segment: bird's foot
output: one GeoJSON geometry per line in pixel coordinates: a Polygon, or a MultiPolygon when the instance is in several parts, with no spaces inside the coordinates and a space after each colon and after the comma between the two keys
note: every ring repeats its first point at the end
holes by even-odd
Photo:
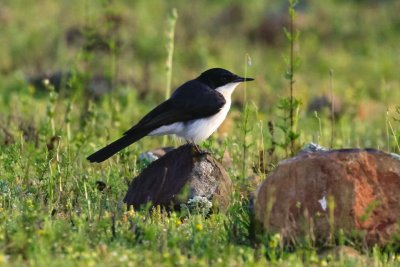
{"type": "Polygon", "coordinates": [[[197,156],[201,156],[209,154],[210,153],[206,151],[201,149],[197,144],[193,143],[191,143],[193,150],[197,156]]]}

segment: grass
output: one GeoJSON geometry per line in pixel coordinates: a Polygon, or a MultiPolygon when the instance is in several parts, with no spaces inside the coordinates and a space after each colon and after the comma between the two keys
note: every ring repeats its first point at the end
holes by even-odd
{"type": "MultiPolygon", "coordinates": [[[[268,264],[279,266],[327,265],[342,266],[399,266],[400,258],[396,245],[384,248],[367,248],[354,245],[349,237],[339,238],[335,244],[345,244],[355,247],[365,258],[321,256],[321,248],[305,243],[290,247],[282,246],[279,235],[254,236],[248,192],[254,190],[247,178],[255,172],[264,177],[278,161],[287,157],[290,150],[287,133],[290,129],[284,121],[287,109],[280,108],[281,101],[290,95],[284,75],[287,65],[282,56],[287,54],[289,47],[282,28],[271,43],[261,39],[256,30],[265,13],[279,14],[281,1],[254,1],[242,2],[211,1],[187,3],[183,1],[79,1],[57,2],[45,0],[39,4],[25,1],[5,1],[0,13],[0,91],[0,193],[0,264],[7,266],[135,266],[139,265],[224,266],[264,266],[268,264]],[[199,214],[183,218],[179,212],[167,214],[160,209],[153,212],[128,210],[121,202],[130,181],[145,165],[137,161],[139,153],[162,145],[163,138],[146,138],[101,165],[92,165],[84,159],[96,149],[117,137],[164,98],[168,21],[174,7],[179,15],[175,26],[173,72],[171,83],[173,88],[207,68],[220,66],[257,80],[246,87],[246,101],[238,88],[227,124],[203,144],[219,159],[228,151],[233,165],[228,171],[235,185],[235,193],[229,211],[205,218],[199,214]],[[61,91],[35,88],[25,82],[27,77],[58,70],[71,71],[71,76],[61,91]],[[91,97],[87,92],[87,81],[96,75],[101,75],[112,81],[115,90],[100,97],[91,97]],[[83,30],[83,40],[105,40],[104,48],[83,48],[83,43],[68,45],[64,35],[72,26],[83,30]],[[242,68],[244,57],[246,62],[251,54],[251,67],[242,68]],[[107,185],[103,191],[98,189],[99,180],[107,185]]],[[[314,140],[327,147],[372,147],[399,154],[400,127],[399,116],[400,82],[398,75],[400,28],[397,1],[331,1],[300,1],[295,22],[302,35],[293,47],[302,63],[295,76],[295,96],[301,102],[296,119],[299,146],[314,140]],[[332,132],[330,109],[307,112],[307,107],[314,97],[324,94],[338,97],[343,107],[334,122],[334,139],[330,139],[332,132]]],[[[167,145],[180,145],[177,141],[168,138],[167,145]]]]}

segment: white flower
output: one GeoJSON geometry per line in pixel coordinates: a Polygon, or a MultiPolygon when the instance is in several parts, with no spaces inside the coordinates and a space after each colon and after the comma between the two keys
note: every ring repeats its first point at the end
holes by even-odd
{"type": "Polygon", "coordinates": [[[196,196],[188,200],[186,207],[193,213],[197,213],[205,215],[209,213],[209,212],[212,207],[212,202],[208,200],[208,198],[201,196],[196,196]]]}

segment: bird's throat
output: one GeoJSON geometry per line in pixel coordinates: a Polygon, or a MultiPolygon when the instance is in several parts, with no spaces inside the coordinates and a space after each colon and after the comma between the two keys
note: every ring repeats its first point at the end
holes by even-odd
{"type": "Polygon", "coordinates": [[[230,101],[231,97],[232,94],[235,89],[239,84],[240,83],[230,83],[223,86],[216,88],[215,90],[222,94],[224,96],[225,100],[230,101]]]}

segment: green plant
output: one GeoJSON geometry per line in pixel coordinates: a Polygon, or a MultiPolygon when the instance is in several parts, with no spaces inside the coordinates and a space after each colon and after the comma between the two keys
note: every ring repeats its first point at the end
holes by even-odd
{"type": "Polygon", "coordinates": [[[284,60],[286,65],[285,77],[289,82],[289,97],[280,99],[277,107],[280,112],[279,117],[281,121],[275,125],[284,133],[284,140],[277,144],[286,151],[286,156],[290,150],[290,155],[294,155],[296,150],[295,143],[300,135],[297,131],[296,127],[298,119],[298,114],[301,103],[302,102],[294,97],[294,85],[295,81],[294,76],[296,71],[300,64],[300,58],[295,55],[295,45],[299,38],[300,33],[297,29],[296,31],[294,23],[296,18],[296,12],[295,7],[298,3],[298,0],[289,0],[289,6],[288,11],[290,20],[289,25],[289,30],[284,27],[284,31],[286,38],[289,42],[289,57],[284,56],[284,60]]]}
{"type": "Polygon", "coordinates": [[[43,82],[47,89],[49,93],[49,97],[47,107],[47,115],[50,126],[51,135],[54,136],[55,136],[56,132],[55,123],[55,113],[56,105],[58,98],[58,93],[54,91],[54,86],[51,84],[50,83],[48,79],[45,79],[43,82]]]}
{"type": "MultiPolygon", "coordinates": [[[[400,153],[400,127],[395,131],[389,121],[389,124],[393,137],[395,144],[397,148],[398,153],[400,153]]],[[[397,106],[395,109],[395,115],[393,116],[393,120],[398,124],[400,124],[400,106],[397,106]]]]}
{"type": "Polygon", "coordinates": [[[290,124],[292,114],[293,112],[293,121],[297,122],[299,114],[299,111],[301,104],[300,100],[287,98],[284,98],[279,100],[277,107],[279,112],[278,115],[279,121],[275,123],[276,127],[280,129],[283,133],[283,140],[279,141],[276,141],[276,145],[280,147],[285,150],[286,156],[290,155],[294,155],[295,151],[295,141],[299,138],[300,134],[296,130],[296,124],[293,125],[293,130],[291,129],[290,124]]]}
{"type": "Polygon", "coordinates": [[[174,8],[169,15],[168,19],[167,38],[167,57],[165,65],[166,75],[165,97],[167,100],[170,96],[171,92],[172,70],[173,66],[173,61],[175,34],[175,28],[178,17],[177,9],[175,8],[174,8]]]}
{"type": "Polygon", "coordinates": [[[335,137],[335,113],[334,86],[334,73],[332,69],[331,69],[329,73],[330,73],[330,98],[331,104],[330,111],[331,133],[330,144],[330,148],[333,148],[333,145],[335,137]]]}
{"type": "Polygon", "coordinates": [[[298,137],[295,131],[295,125],[297,116],[295,114],[299,106],[300,102],[295,99],[294,94],[294,85],[295,81],[294,77],[295,71],[300,65],[300,58],[297,56],[295,56],[295,44],[298,40],[300,35],[299,31],[295,29],[294,23],[296,18],[296,12],[295,7],[298,3],[298,0],[289,0],[289,7],[288,9],[290,21],[290,27],[288,31],[285,27],[284,32],[286,37],[289,42],[290,46],[289,53],[289,58],[285,57],[286,66],[286,70],[285,77],[289,82],[290,93],[289,100],[289,104],[285,103],[281,103],[281,107],[287,108],[289,112],[289,120],[290,130],[286,132],[289,140],[290,148],[291,155],[293,156],[295,152],[295,141],[298,137]]]}
{"type": "MultiPolygon", "coordinates": [[[[247,83],[244,83],[244,95],[243,100],[244,102],[242,114],[243,114],[243,119],[240,128],[242,132],[242,175],[243,179],[245,179],[247,174],[247,152],[249,148],[252,145],[247,143],[247,135],[251,132],[253,127],[249,125],[249,114],[250,112],[247,100],[247,83]]],[[[249,77],[247,75],[248,67],[252,66],[250,54],[246,54],[245,57],[245,62],[244,67],[245,77],[249,77]]]]}
{"type": "MultiPolygon", "coordinates": [[[[168,19],[167,38],[167,58],[165,64],[166,77],[165,92],[165,99],[169,99],[171,92],[172,75],[173,65],[173,58],[174,50],[175,32],[176,22],[178,18],[177,8],[174,8],[169,15],[168,19]]],[[[166,135],[163,139],[163,146],[165,146],[167,141],[166,135]]]]}
{"type": "MultiPolygon", "coordinates": [[[[400,153],[400,132],[398,129],[397,132],[394,128],[389,115],[389,111],[387,111],[386,118],[386,123],[387,139],[389,151],[391,147],[390,136],[392,136],[395,148],[396,148],[399,153],[400,153]],[[390,129],[390,133],[389,135],[389,131],[390,129]]],[[[397,123],[400,122],[400,116],[399,118],[400,112],[400,107],[396,107],[395,109],[395,113],[397,113],[392,117],[393,121],[397,123]]]]}

